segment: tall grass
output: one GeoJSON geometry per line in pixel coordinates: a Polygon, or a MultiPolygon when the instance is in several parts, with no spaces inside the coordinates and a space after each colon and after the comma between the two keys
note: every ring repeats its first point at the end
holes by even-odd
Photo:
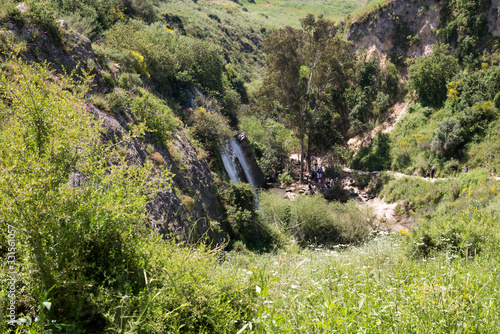
{"type": "Polygon", "coordinates": [[[500,280],[498,276],[498,250],[472,260],[463,258],[454,259],[444,252],[431,259],[418,261],[406,256],[404,241],[407,237],[404,233],[391,236],[381,236],[365,245],[344,250],[306,250],[300,253],[279,252],[275,257],[262,256],[242,259],[243,255],[232,254],[224,265],[230,267],[245,261],[251,269],[256,292],[259,297],[259,303],[254,309],[254,317],[243,332],[251,327],[258,333],[290,332],[295,333],[330,333],[334,332],[351,333],[367,332],[372,333],[430,333],[449,332],[462,333],[471,332],[494,333],[500,324],[500,318],[496,317],[500,310],[499,297],[500,280]]]}

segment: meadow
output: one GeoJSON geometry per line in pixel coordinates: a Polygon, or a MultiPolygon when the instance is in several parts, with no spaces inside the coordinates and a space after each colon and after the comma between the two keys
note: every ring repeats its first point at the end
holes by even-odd
{"type": "Polygon", "coordinates": [[[472,174],[464,174],[454,179],[434,183],[409,178],[390,181],[381,192],[389,202],[414,197],[424,199],[437,192],[442,201],[428,202],[425,208],[415,208],[412,214],[402,210],[413,222],[412,229],[391,233],[374,229],[362,244],[355,246],[339,245],[332,247],[310,246],[301,250],[294,241],[270,254],[230,253],[221,268],[234,268],[249,279],[259,298],[253,309],[253,318],[240,333],[251,329],[258,333],[330,333],[334,332],[345,333],[495,333],[499,325],[500,297],[499,235],[500,207],[498,182],[488,179],[484,172],[478,171],[472,174]],[[461,189],[457,194],[446,197],[455,187],[461,189]]]}

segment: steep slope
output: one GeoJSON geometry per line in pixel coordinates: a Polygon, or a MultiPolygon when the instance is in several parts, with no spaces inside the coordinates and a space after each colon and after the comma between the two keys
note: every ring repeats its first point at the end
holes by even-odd
{"type": "MultiPolygon", "coordinates": [[[[222,206],[216,194],[213,177],[206,160],[192,144],[181,122],[173,131],[171,145],[168,149],[156,141],[151,134],[146,133],[142,138],[135,138],[122,148],[124,157],[132,164],[144,164],[146,160],[152,160],[155,164],[167,166],[174,175],[173,191],[162,190],[149,206],[151,226],[166,235],[171,234],[179,238],[193,240],[210,231],[212,240],[218,240],[224,237],[223,233],[213,232],[214,222],[221,220],[223,212],[222,206]]],[[[12,22],[6,25],[7,30],[0,30],[1,46],[7,51],[3,56],[5,60],[21,59],[30,63],[47,63],[50,68],[54,70],[54,81],[58,80],[57,76],[69,73],[78,81],[87,73],[86,80],[92,80],[91,86],[94,93],[107,89],[104,78],[107,74],[95,56],[93,48],[89,39],[69,29],[63,20],[57,27],[57,35],[49,34],[36,24],[31,22],[16,23],[12,22]]],[[[104,128],[103,141],[116,142],[131,135],[131,130],[142,122],[126,108],[120,113],[108,113],[87,101],[87,110],[94,114],[95,118],[102,122],[104,128]]],[[[77,180],[82,178],[75,174],[72,179],[77,180]]],[[[23,7],[23,11],[29,13],[29,9],[23,7]]]]}

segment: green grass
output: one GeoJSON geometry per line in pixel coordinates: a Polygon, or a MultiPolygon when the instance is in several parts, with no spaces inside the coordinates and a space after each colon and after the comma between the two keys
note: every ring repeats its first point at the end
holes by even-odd
{"type": "Polygon", "coordinates": [[[407,256],[404,239],[408,236],[399,233],[391,236],[381,236],[365,245],[344,250],[306,250],[300,253],[283,251],[273,256],[254,256],[231,254],[224,265],[228,267],[250,268],[239,270],[252,278],[260,300],[254,311],[252,326],[257,333],[279,333],[283,332],[302,333],[358,333],[362,332],[377,333],[431,333],[448,332],[462,333],[471,332],[494,333],[500,324],[500,320],[497,316],[500,306],[498,302],[500,283],[498,276],[498,250],[472,260],[463,258],[457,259],[444,253],[428,260],[415,260],[407,256]]]}
{"type": "Polygon", "coordinates": [[[297,0],[289,1],[282,0],[276,1],[268,1],[258,0],[253,3],[243,0],[235,2],[226,0],[214,1],[205,1],[177,0],[169,2],[160,2],[159,9],[161,16],[167,15],[180,17],[186,34],[214,42],[223,48],[226,58],[235,65],[236,70],[240,73],[251,88],[253,82],[261,80],[264,73],[264,55],[261,44],[267,34],[272,31],[287,25],[299,28],[301,19],[309,13],[317,15],[323,14],[326,19],[338,22],[344,20],[349,14],[356,13],[360,15],[366,12],[365,5],[372,9],[387,0],[338,0],[304,1],[297,0]]]}

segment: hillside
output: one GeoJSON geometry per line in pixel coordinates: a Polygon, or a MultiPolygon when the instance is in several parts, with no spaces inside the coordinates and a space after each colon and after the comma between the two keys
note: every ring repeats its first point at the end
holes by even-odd
{"type": "Polygon", "coordinates": [[[0,255],[5,259],[0,267],[0,331],[7,333],[280,333],[495,332],[499,325],[500,283],[498,279],[500,202],[497,173],[500,169],[500,9],[498,0],[433,1],[371,0],[321,1],[204,0],[28,1],[0,0],[0,255]],[[424,173],[433,167],[437,173],[430,183],[424,173]],[[390,215],[376,210],[389,207],[390,215]]]}

